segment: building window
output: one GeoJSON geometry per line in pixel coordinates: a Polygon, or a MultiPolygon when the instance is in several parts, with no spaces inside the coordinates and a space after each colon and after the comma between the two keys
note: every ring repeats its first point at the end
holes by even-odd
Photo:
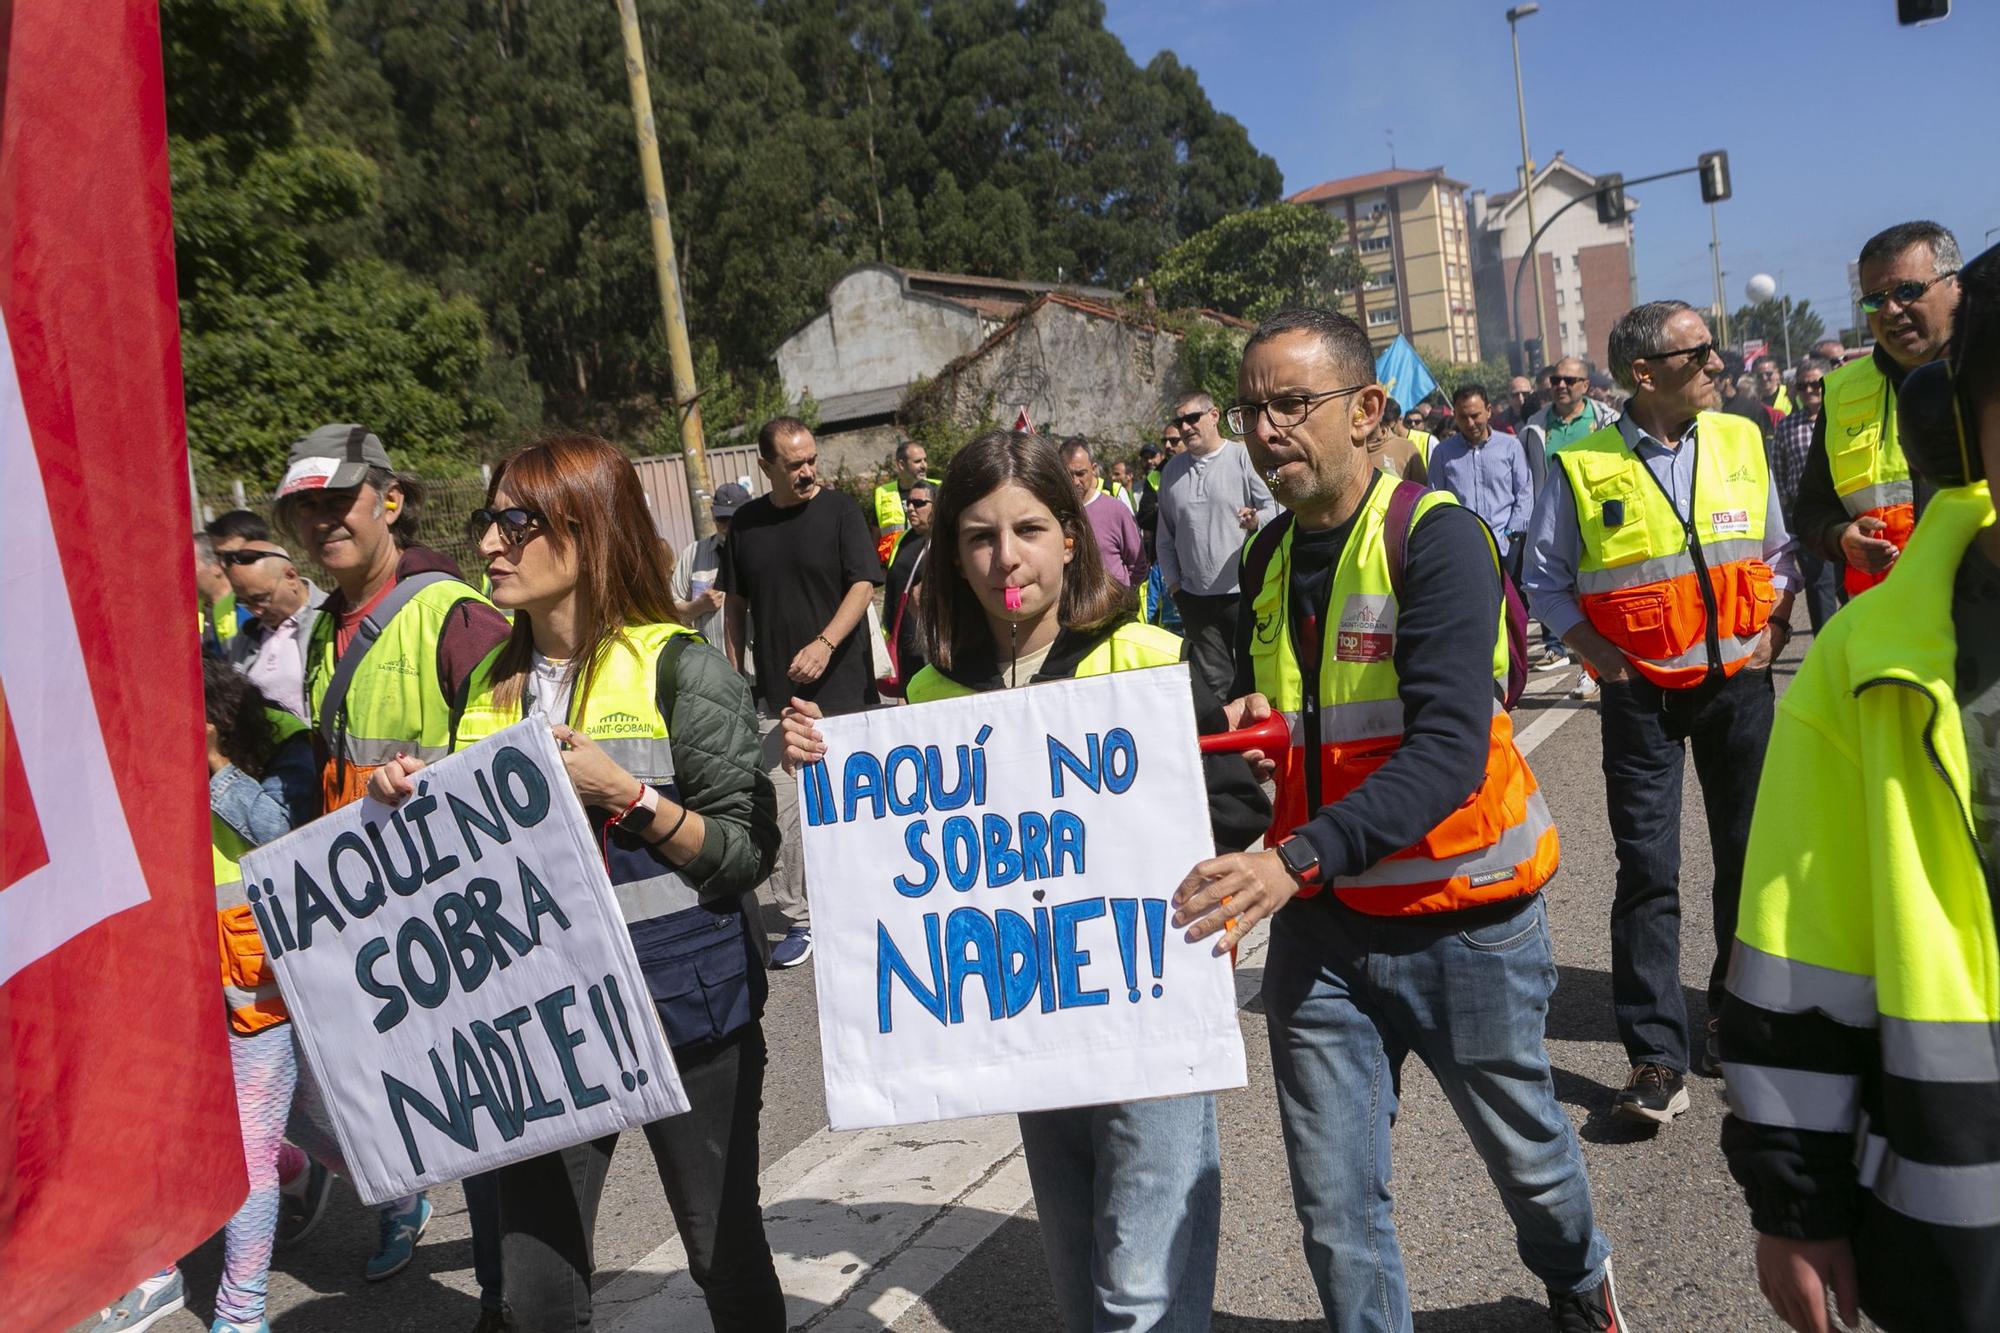
{"type": "Polygon", "coordinates": [[[1364,284],[1365,290],[1373,290],[1387,288],[1393,288],[1396,284],[1396,277],[1393,270],[1384,270],[1370,273],[1364,284]]]}
{"type": "Polygon", "coordinates": [[[1362,238],[1358,247],[1361,253],[1365,254],[1386,252],[1391,249],[1391,238],[1386,235],[1371,236],[1362,238]]]}
{"type": "Polygon", "coordinates": [[[1561,336],[1565,343],[1569,340],[1570,334],[1569,324],[1566,322],[1562,322],[1559,327],[1561,336]]]}
{"type": "Polygon", "coordinates": [[[1368,323],[1370,327],[1381,327],[1396,323],[1396,313],[1393,308],[1375,308],[1368,311],[1368,323]]]}
{"type": "Polygon", "coordinates": [[[1557,293],[1557,303],[1559,307],[1566,304],[1566,294],[1564,289],[1558,288],[1557,293]]]}
{"type": "Polygon", "coordinates": [[[1553,257],[1553,271],[1559,273],[1563,271],[1562,256],[1558,255],[1553,257]]]}

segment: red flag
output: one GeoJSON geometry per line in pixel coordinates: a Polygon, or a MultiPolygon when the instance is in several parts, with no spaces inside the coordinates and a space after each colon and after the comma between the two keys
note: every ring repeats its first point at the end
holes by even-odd
{"type": "Polygon", "coordinates": [[[0,5],[0,656],[0,1158],[0,1284],[9,1328],[56,1329],[80,1319],[202,1242],[242,1201],[247,1185],[227,1052],[205,816],[205,768],[159,22],[156,4],[133,0],[0,5]]]}
{"type": "Polygon", "coordinates": [[[1031,422],[1026,405],[1017,407],[1017,414],[1011,429],[1017,432],[1032,432],[1034,428],[1031,422]]]}

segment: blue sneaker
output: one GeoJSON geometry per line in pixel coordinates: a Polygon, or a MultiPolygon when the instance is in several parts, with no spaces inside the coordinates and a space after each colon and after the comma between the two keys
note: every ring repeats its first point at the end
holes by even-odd
{"type": "Polygon", "coordinates": [[[288,1191],[280,1191],[280,1213],[275,1234],[275,1247],[282,1249],[303,1240],[317,1225],[326,1210],[332,1191],[332,1173],[316,1160],[309,1160],[301,1190],[295,1194],[288,1191]]]}
{"type": "Polygon", "coordinates": [[[100,1319],[90,1333],[139,1333],[185,1307],[185,1286],[181,1275],[176,1267],[145,1280],[119,1300],[101,1312],[100,1319]]]}
{"type": "Polygon", "coordinates": [[[210,1333],[271,1333],[271,1326],[267,1320],[261,1320],[254,1324],[233,1322],[217,1317],[211,1325],[210,1333]]]}
{"type": "Polygon", "coordinates": [[[385,1209],[380,1213],[380,1237],[377,1253],[366,1263],[364,1276],[371,1282],[384,1280],[399,1272],[411,1262],[415,1245],[426,1229],[434,1211],[426,1198],[419,1196],[416,1204],[408,1210],[396,1212],[385,1209]]]}
{"type": "Polygon", "coordinates": [[[783,939],[771,951],[771,967],[779,969],[795,967],[807,961],[812,954],[812,940],[810,928],[805,926],[792,926],[783,939]]]}

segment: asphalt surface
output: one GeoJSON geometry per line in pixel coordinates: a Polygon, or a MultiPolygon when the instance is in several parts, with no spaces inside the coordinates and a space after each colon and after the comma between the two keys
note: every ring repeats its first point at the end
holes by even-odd
{"type": "MultiPolygon", "coordinates": [[[[967,1122],[872,1144],[826,1131],[811,964],[775,975],[765,1025],[772,1053],[761,1126],[766,1208],[796,1328],[978,1333],[1055,1328],[1036,1220],[1004,1122],[967,1122]],[[864,1164],[931,1171],[926,1151],[958,1155],[908,1188],[878,1189],[864,1164]]],[[[1716,1145],[1723,1106],[1719,1082],[1691,1079],[1692,1110],[1656,1134],[1611,1119],[1610,1103],[1628,1070],[1612,1024],[1607,923],[1615,860],[1605,815],[1596,709],[1568,702],[1561,682],[1540,676],[1516,713],[1517,732],[1537,741],[1530,758],[1561,830],[1564,866],[1547,893],[1560,979],[1547,1030],[1558,1095],[1581,1136],[1599,1224],[1607,1233],[1632,1329],[1779,1330],[1755,1288],[1747,1214],[1716,1145]]],[[[1414,1059],[1406,1066],[1393,1163],[1397,1222],[1419,1333],[1500,1333],[1549,1327],[1544,1292],[1519,1262],[1501,1203],[1432,1078],[1414,1059]]],[[[1238,987],[1250,1082],[1220,1097],[1224,1192],[1216,1333],[1301,1333],[1324,1326],[1300,1248],[1255,986],[1261,960],[1247,947],[1238,987]]],[[[431,1192],[437,1214],[409,1269],[381,1285],[363,1282],[361,1268],[374,1246],[374,1218],[342,1184],[326,1219],[307,1242],[279,1255],[270,1280],[270,1316],[278,1333],[360,1330],[469,1330],[479,1316],[467,1221],[456,1185],[431,1192]]],[[[614,1329],[705,1329],[678,1257],[672,1220],[642,1137],[628,1133],[613,1166],[597,1230],[600,1322],[614,1329]]],[[[1707,839],[1690,763],[1684,813],[1683,980],[1697,1025],[1710,958],[1707,839]]],[[[190,1309],[155,1326],[162,1333],[205,1329],[220,1265],[219,1237],[185,1260],[190,1309]]],[[[1806,638],[1779,669],[1782,687],[1806,638]]]]}

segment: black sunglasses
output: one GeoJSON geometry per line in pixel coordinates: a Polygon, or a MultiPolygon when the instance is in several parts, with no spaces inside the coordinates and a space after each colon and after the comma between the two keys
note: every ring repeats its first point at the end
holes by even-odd
{"type": "Polygon", "coordinates": [[[216,553],[217,560],[224,565],[247,567],[267,558],[291,559],[287,553],[281,550],[263,550],[238,549],[216,553]]]}
{"type": "Polygon", "coordinates": [[[1550,385],[1575,386],[1582,386],[1588,383],[1587,377],[1581,376],[1566,376],[1550,375],[1549,380],[1550,385]]]}
{"type": "Polygon", "coordinates": [[[1954,270],[1937,276],[1926,282],[1907,280],[1886,288],[1862,294],[1858,303],[1863,312],[1871,314],[1878,313],[1892,300],[1905,308],[1920,298],[1932,287],[1948,278],[1955,276],[1958,271],[1954,270]]]}
{"type": "Polygon", "coordinates": [[[1692,347],[1681,349],[1672,349],[1635,357],[1634,360],[1665,360],[1684,356],[1690,358],[1689,365],[1705,365],[1715,351],[1715,344],[1711,341],[1692,347]]]}
{"type": "Polygon", "coordinates": [[[929,499],[923,498],[918,498],[913,496],[906,501],[906,507],[913,509],[917,509],[929,507],[934,503],[929,499]]]}
{"type": "Polygon", "coordinates": [[[1167,424],[1171,427],[1190,428],[1198,424],[1207,413],[1207,409],[1172,418],[1167,424]]]}
{"type": "Polygon", "coordinates": [[[472,512],[469,522],[469,528],[475,538],[482,537],[490,527],[498,525],[504,540],[510,545],[520,545],[547,525],[547,517],[538,511],[521,507],[510,507],[503,509],[482,508],[472,512]]]}

